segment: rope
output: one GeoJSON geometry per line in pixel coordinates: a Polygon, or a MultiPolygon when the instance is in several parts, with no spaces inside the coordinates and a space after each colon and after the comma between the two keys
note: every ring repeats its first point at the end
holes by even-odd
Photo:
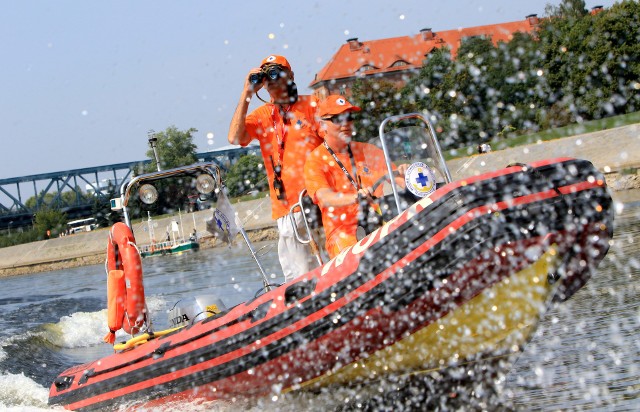
{"type": "Polygon", "coordinates": [[[136,244],[136,243],[129,241],[128,243],[129,245],[134,247],[136,250],[138,254],[142,254],[141,253],[136,244]]]}

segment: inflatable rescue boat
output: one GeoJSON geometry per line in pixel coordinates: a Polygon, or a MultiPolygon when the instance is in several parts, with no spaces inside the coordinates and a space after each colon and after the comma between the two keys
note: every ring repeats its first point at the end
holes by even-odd
{"type": "MultiPolygon", "coordinates": [[[[405,126],[389,134],[381,124],[381,146],[388,158],[389,174],[385,210],[396,215],[329,262],[290,282],[268,290],[256,298],[226,310],[220,302],[189,302],[204,314],[180,326],[181,313],[176,315],[176,328],[156,333],[145,328],[146,314],[140,264],[132,248],[133,238],[125,223],[113,227],[110,243],[122,259],[114,258],[108,279],[116,285],[110,297],[110,333],[121,327],[136,336],[129,342],[114,345],[115,354],[62,372],[51,385],[49,403],[79,410],[99,410],[123,403],[151,406],[170,401],[194,399],[227,400],[377,380],[389,375],[444,368],[497,356],[509,356],[522,350],[540,318],[552,302],[567,300],[587,281],[608,250],[613,228],[612,201],[601,173],[587,160],[561,158],[516,165],[452,182],[429,121],[418,114],[386,119],[392,122],[424,122],[426,127],[405,126]],[[417,176],[423,184],[411,193],[394,186],[391,163],[412,162],[413,171],[407,170],[407,183],[417,176]]],[[[214,166],[201,163],[185,170],[193,176],[208,172],[220,183],[214,166]]],[[[177,170],[140,176],[137,184],[177,170]]],[[[130,192],[124,190],[120,200],[125,204],[130,192]]]]}

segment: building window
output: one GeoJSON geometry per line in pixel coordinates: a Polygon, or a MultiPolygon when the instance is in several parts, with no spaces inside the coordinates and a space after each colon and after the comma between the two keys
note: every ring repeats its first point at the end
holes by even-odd
{"type": "Polygon", "coordinates": [[[364,65],[358,69],[358,72],[364,72],[378,69],[375,66],[366,64],[367,65],[364,65]]]}
{"type": "Polygon", "coordinates": [[[394,62],[390,67],[399,67],[411,65],[409,63],[403,60],[398,60],[394,62]]]}

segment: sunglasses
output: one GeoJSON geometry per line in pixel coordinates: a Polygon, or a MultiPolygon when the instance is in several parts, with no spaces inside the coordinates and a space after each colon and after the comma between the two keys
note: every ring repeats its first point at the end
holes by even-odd
{"type": "Polygon", "coordinates": [[[353,121],[354,117],[352,116],[351,112],[346,112],[348,113],[344,113],[337,115],[332,116],[328,118],[324,118],[323,120],[328,121],[330,121],[335,124],[342,124],[353,121]]]}

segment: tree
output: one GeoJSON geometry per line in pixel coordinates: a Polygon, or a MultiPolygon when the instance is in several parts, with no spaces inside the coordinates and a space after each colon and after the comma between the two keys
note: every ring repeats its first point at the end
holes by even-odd
{"type": "Polygon", "coordinates": [[[579,19],[589,13],[586,9],[586,5],[584,0],[562,0],[558,6],[547,4],[545,8],[545,15],[549,17],[557,17],[567,19],[579,19]]]}
{"type": "Polygon", "coordinates": [[[419,111],[426,110],[432,112],[446,112],[447,110],[442,106],[444,102],[443,97],[444,82],[446,74],[450,71],[453,65],[450,51],[447,47],[434,49],[428,56],[418,75],[409,80],[401,92],[403,99],[412,109],[411,111],[419,111]]]}
{"type": "Polygon", "coordinates": [[[443,97],[449,102],[452,111],[450,121],[453,130],[457,130],[458,134],[455,138],[457,146],[476,144],[481,141],[485,141],[489,135],[487,131],[492,113],[488,110],[494,105],[488,104],[496,98],[496,90],[492,88],[489,80],[492,76],[492,63],[498,59],[498,52],[489,38],[482,36],[475,36],[463,40],[458,51],[458,58],[454,64],[454,69],[447,73],[445,84],[449,87],[443,97]]]}
{"type": "Polygon", "coordinates": [[[578,71],[574,86],[574,95],[580,96],[577,100],[581,115],[588,118],[599,118],[637,110],[640,102],[637,84],[640,77],[640,38],[638,34],[640,27],[640,3],[632,1],[626,1],[614,5],[607,11],[583,18],[583,24],[588,25],[588,29],[583,30],[581,41],[583,56],[587,56],[578,71]]]}
{"type": "Polygon", "coordinates": [[[50,237],[55,237],[65,230],[67,219],[66,214],[54,208],[43,207],[36,213],[34,227],[38,235],[39,239],[50,237]]]}
{"type": "Polygon", "coordinates": [[[55,191],[45,193],[43,189],[38,195],[38,200],[36,196],[32,196],[25,201],[25,206],[32,210],[37,209],[37,200],[40,202],[38,206],[44,206],[57,208],[61,208],[67,206],[72,206],[77,204],[86,202],[90,200],[90,195],[83,193],[81,189],[76,186],[75,191],[71,190],[65,191],[60,193],[55,191]]]}
{"type": "MultiPolygon", "coordinates": [[[[162,170],[191,164],[197,162],[197,147],[193,142],[193,134],[198,129],[192,128],[185,131],[180,131],[174,126],[170,126],[164,132],[160,132],[153,134],[157,139],[156,147],[159,156],[162,170]]],[[[157,170],[155,162],[155,158],[152,148],[145,153],[151,160],[151,164],[146,167],[146,171],[149,172],[157,170]]]]}
{"type": "Polygon", "coordinates": [[[387,117],[404,113],[406,113],[406,107],[403,103],[400,91],[394,84],[384,80],[368,80],[358,79],[354,84],[352,91],[352,102],[357,106],[361,107],[362,111],[357,113],[355,117],[356,140],[361,141],[367,141],[378,136],[380,123],[387,117]]]}
{"type": "MultiPolygon", "coordinates": [[[[193,164],[197,161],[196,151],[197,147],[193,142],[193,133],[198,131],[194,127],[184,131],[178,130],[175,126],[170,126],[163,132],[153,134],[157,139],[156,146],[162,170],[193,164]]],[[[136,196],[132,200],[132,215],[139,216],[148,210],[158,214],[175,212],[180,209],[187,210],[189,203],[188,197],[191,193],[193,188],[182,178],[171,178],[154,183],[159,195],[157,202],[152,205],[143,205],[136,196]]],[[[153,161],[145,167],[145,172],[157,171],[153,149],[149,149],[145,154],[153,161]]]]}
{"type": "Polygon", "coordinates": [[[268,184],[263,162],[259,156],[249,154],[241,157],[238,160],[230,169],[227,173],[224,180],[231,196],[241,196],[253,190],[263,191],[268,189],[268,184]]]}
{"type": "Polygon", "coordinates": [[[385,115],[420,111],[431,115],[443,148],[461,148],[509,134],[521,134],[542,129],[639,110],[640,46],[640,2],[625,0],[593,15],[586,11],[584,0],[563,0],[559,6],[546,8],[550,17],[542,20],[538,29],[531,34],[515,33],[510,41],[493,44],[490,39],[479,36],[463,39],[455,61],[447,48],[434,49],[427,57],[419,73],[407,82],[398,95],[392,85],[384,85],[379,81],[358,80],[353,87],[354,100],[364,108],[358,126],[368,134],[377,134],[377,124],[385,115]]]}
{"type": "Polygon", "coordinates": [[[637,110],[640,105],[637,89],[637,80],[640,75],[640,65],[637,58],[640,52],[638,37],[638,29],[640,22],[640,5],[633,1],[623,1],[595,15],[586,14],[578,17],[548,19],[542,24],[540,34],[540,49],[545,58],[545,70],[550,91],[548,103],[557,113],[561,110],[570,113],[571,120],[599,118],[637,110]]]}
{"type": "Polygon", "coordinates": [[[448,49],[436,49],[429,55],[417,78],[408,83],[403,90],[403,95],[408,96],[417,110],[431,113],[438,120],[442,147],[447,148],[458,147],[487,140],[490,135],[487,131],[494,116],[495,101],[497,97],[497,93],[493,86],[498,82],[492,81],[495,62],[498,58],[498,53],[490,39],[478,36],[465,39],[458,50],[458,59],[453,61],[448,49]]]}
{"type": "Polygon", "coordinates": [[[507,42],[499,42],[494,51],[495,58],[491,58],[486,77],[488,94],[484,102],[486,109],[485,117],[483,121],[486,132],[491,136],[502,136],[509,131],[519,133],[538,129],[537,123],[539,110],[546,106],[546,97],[549,93],[544,72],[544,63],[542,55],[538,48],[538,43],[532,35],[524,33],[515,33],[511,41],[507,42]]]}
{"type": "Polygon", "coordinates": [[[121,221],[120,213],[112,210],[109,200],[120,196],[115,186],[110,182],[104,196],[95,196],[92,207],[92,214],[96,219],[97,224],[101,227],[110,227],[115,223],[121,221]]]}

